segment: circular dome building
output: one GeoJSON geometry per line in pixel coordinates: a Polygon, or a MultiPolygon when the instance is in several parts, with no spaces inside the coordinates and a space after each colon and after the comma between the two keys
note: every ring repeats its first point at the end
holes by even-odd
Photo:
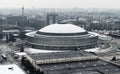
{"type": "Polygon", "coordinates": [[[94,34],[96,33],[88,32],[80,27],[72,24],[51,24],[53,25],[49,25],[37,31],[31,32],[26,34],[27,38],[27,43],[34,48],[46,49],[57,50],[73,50],[86,49],[93,48],[97,46],[98,35],[94,34]]]}

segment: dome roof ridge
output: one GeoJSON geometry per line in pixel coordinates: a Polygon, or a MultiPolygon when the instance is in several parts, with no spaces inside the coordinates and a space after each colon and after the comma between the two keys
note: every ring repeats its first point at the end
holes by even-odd
{"type": "Polygon", "coordinates": [[[82,28],[78,26],[71,24],[52,24],[50,25],[49,25],[39,30],[39,32],[50,33],[80,33],[85,32],[87,31],[82,28]]]}

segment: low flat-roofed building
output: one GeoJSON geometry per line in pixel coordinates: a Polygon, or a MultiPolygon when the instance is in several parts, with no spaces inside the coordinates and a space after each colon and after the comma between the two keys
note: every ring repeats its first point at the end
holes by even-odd
{"type": "Polygon", "coordinates": [[[18,30],[2,30],[2,32],[6,34],[9,34],[12,33],[10,34],[19,33],[21,32],[18,30]]]}
{"type": "Polygon", "coordinates": [[[120,33],[114,32],[112,33],[109,34],[109,35],[115,38],[120,38],[120,33]]]}
{"type": "Polygon", "coordinates": [[[18,30],[2,30],[2,32],[4,36],[12,34],[14,34],[12,35],[18,37],[20,33],[20,31],[18,30]]]}
{"type": "Polygon", "coordinates": [[[107,62],[100,60],[93,60],[91,61],[81,61],[77,62],[63,63],[53,64],[39,65],[40,69],[41,67],[44,72],[44,74],[119,74],[120,72],[120,68],[119,67],[107,62]]]}
{"type": "Polygon", "coordinates": [[[20,67],[15,64],[11,64],[9,65],[1,65],[0,68],[0,74],[26,74],[20,67]]]}
{"type": "MultiPolygon", "coordinates": [[[[119,66],[112,63],[107,62],[99,59],[98,57],[93,55],[92,53],[88,53],[84,51],[74,51],[73,53],[73,50],[71,54],[71,52],[62,52],[52,53],[48,53],[32,54],[28,54],[28,56],[25,56],[24,61],[23,59],[24,63],[23,61],[24,66],[25,66],[31,70],[37,70],[34,72],[38,72],[38,69],[41,74],[119,74],[120,72],[120,68],[119,66]]],[[[38,74],[40,73],[35,73],[38,74]]]]}
{"type": "Polygon", "coordinates": [[[33,54],[29,54],[25,56],[29,61],[31,61],[32,64],[33,62],[37,64],[44,64],[57,63],[68,62],[75,61],[90,60],[94,59],[98,59],[96,55],[95,57],[93,54],[85,52],[86,51],[72,51],[72,53],[70,52],[61,52],[51,53],[47,53],[33,54]]]}

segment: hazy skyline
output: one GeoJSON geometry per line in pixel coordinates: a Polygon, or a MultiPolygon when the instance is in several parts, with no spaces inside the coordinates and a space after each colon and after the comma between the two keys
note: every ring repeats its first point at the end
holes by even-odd
{"type": "Polygon", "coordinates": [[[72,8],[76,7],[81,8],[120,8],[120,0],[0,0],[0,8],[21,8],[23,6],[26,8],[72,8]]]}

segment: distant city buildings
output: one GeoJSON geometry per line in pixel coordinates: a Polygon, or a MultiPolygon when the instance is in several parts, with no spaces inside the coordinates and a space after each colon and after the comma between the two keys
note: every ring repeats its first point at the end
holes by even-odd
{"type": "Polygon", "coordinates": [[[49,13],[51,14],[47,14],[46,17],[46,25],[48,25],[58,23],[58,14],[54,13],[49,13]]]}
{"type": "Polygon", "coordinates": [[[26,20],[27,20],[27,16],[7,16],[6,18],[6,22],[10,24],[15,24],[24,23],[23,19],[26,20]]]}

